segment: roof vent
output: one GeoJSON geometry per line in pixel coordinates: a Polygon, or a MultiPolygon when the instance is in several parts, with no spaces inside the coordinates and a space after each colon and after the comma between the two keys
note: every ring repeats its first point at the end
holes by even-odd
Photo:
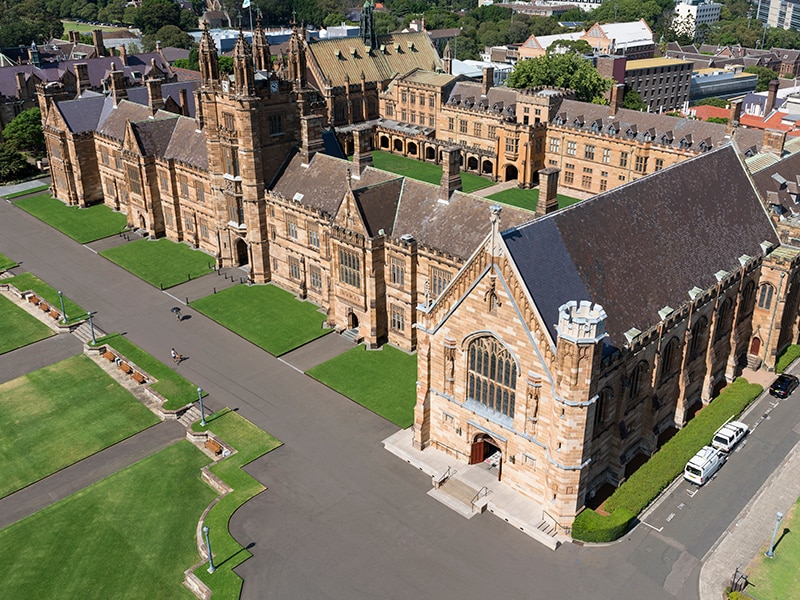
{"type": "Polygon", "coordinates": [[[778,173],[775,173],[770,177],[779,184],[780,188],[783,189],[787,186],[787,181],[783,176],[778,173]]]}
{"type": "Polygon", "coordinates": [[[626,339],[628,344],[632,343],[642,332],[638,328],[633,327],[624,333],[626,339]]]}
{"type": "Polygon", "coordinates": [[[765,240],[760,243],[760,246],[764,254],[769,254],[772,250],[774,248],[774,244],[772,242],[765,240]]]}
{"type": "Polygon", "coordinates": [[[415,239],[412,234],[405,234],[400,237],[401,241],[408,243],[412,243],[416,240],[415,239]]]}
{"type": "Polygon", "coordinates": [[[729,276],[730,275],[729,271],[721,270],[715,273],[715,277],[718,282],[722,282],[725,278],[729,276]]]}
{"type": "Polygon", "coordinates": [[[742,254],[738,259],[739,263],[743,266],[747,264],[753,258],[746,254],[742,254]]]}
{"type": "Polygon", "coordinates": [[[696,286],[695,286],[688,292],[691,299],[694,300],[698,297],[702,295],[704,292],[704,290],[696,286]]]}
{"type": "Polygon", "coordinates": [[[336,59],[342,59],[342,55],[343,57],[341,50],[337,49],[336,48],[334,55],[336,59]]]}
{"type": "Polygon", "coordinates": [[[296,202],[300,202],[304,199],[304,194],[299,192],[296,193],[295,193],[292,199],[296,202]]]}
{"type": "Polygon", "coordinates": [[[659,316],[661,320],[664,320],[674,313],[674,309],[669,306],[664,306],[663,308],[658,311],[659,316]]]}

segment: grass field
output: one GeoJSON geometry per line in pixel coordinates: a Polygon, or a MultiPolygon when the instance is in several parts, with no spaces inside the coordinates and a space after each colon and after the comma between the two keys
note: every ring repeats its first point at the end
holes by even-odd
{"type": "MultiPolygon", "coordinates": [[[[525,190],[518,188],[512,188],[488,196],[487,198],[504,204],[526,209],[531,211],[535,211],[538,201],[539,189],[529,189],[525,190]]],[[[559,209],[564,208],[578,202],[578,199],[563,195],[557,194],[558,203],[559,209]]]]}
{"type": "Polygon", "coordinates": [[[126,215],[114,212],[107,206],[100,204],[85,208],[80,208],[76,206],[69,206],[47,194],[36,195],[18,200],[13,204],[78,242],[84,244],[99,239],[114,235],[126,229],[126,215]]]}
{"type": "Polygon", "coordinates": [[[404,429],[413,423],[413,411],[416,399],[417,360],[416,355],[410,355],[385,344],[380,351],[367,351],[362,345],[309,370],[307,374],[404,429]]]}
{"type": "MultiPolygon", "coordinates": [[[[133,363],[159,381],[151,385],[152,389],[156,391],[168,400],[162,407],[166,410],[176,410],[197,400],[197,386],[178,373],[173,367],[162,362],[146,352],[120,334],[112,334],[97,340],[98,345],[107,343],[133,363]]],[[[170,356],[169,349],[165,347],[164,356],[170,356]]]]}
{"type": "Polygon", "coordinates": [[[224,497],[211,509],[205,521],[213,538],[211,544],[217,569],[214,574],[208,574],[204,565],[194,572],[213,590],[213,597],[234,600],[240,597],[242,581],[232,569],[251,556],[250,552],[241,546],[228,532],[228,523],[233,513],[248,500],[266,488],[244,471],[243,466],[279,446],[281,442],[229,409],[211,415],[207,422],[207,427],[202,427],[198,422],[193,425],[194,431],[210,430],[218,437],[238,450],[238,452],[212,466],[211,471],[233,488],[232,492],[224,497]]]}
{"type": "Polygon", "coordinates": [[[45,184],[36,187],[23,190],[14,193],[8,194],[3,196],[3,198],[9,200],[33,194],[39,193],[50,189],[50,184],[45,184]]]}
{"type": "Polygon", "coordinates": [[[0,355],[10,351],[49,337],[54,334],[50,328],[4,297],[0,296],[0,355]]]}
{"type": "MultiPolygon", "coordinates": [[[[20,292],[31,290],[53,307],[60,311],[61,306],[57,290],[45,283],[37,277],[29,273],[24,273],[17,276],[9,278],[3,280],[3,283],[13,284],[20,292]]],[[[86,317],[86,311],[64,295],[63,299],[68,322],[71,323],[82,320],[86,317]]]]}
{"type": "Polygon", "coordinates": [[[157,423],[156,417],[86,356],[79,355],[0,385],[0,456],[4,457],[3,476],[0,480],[0,498],[97,452],[157,423]]]}
{"type": "Polygon", "coordinates": [[[272,285],[245,286],[239,285],[227,289],[217,294],[210,295],[190,303],[193,308],[274,355],[279,356],[332,331],[321,328],[327,317],[318,310],[316,305],[298,300],[290,293],[272,285]]]}
{"type": "MultiPolygon", "coordinates": [[[[442,175],[442,166],[412,159],[382,151],[373,151],[373,164],[377,168],[418,180],[438,185],[440,184],[442,175]]],[[[493,182],[489,179],[469,173],[461,173],[463,192],[472,192],[493,185],[493,182]]]]}
{"type": "MultiPolygon", "coordinates": [[[[764,554],[768,549],[768,545],[764,547],[755,559],[748,570],[750,586],[744,591],[757,600],[784,600],[795,597],[793,590],[800,588],[800,513],[798,500],[784,518],[779,526],[773,558],[768,558],[764,554]]],[[[772,540],[770,536],[767,545],[772,540]]]]}
{"type": "Polygon", "coordinates": [[[210,460],[185,439],[167,448],[0,531],[0,558],[5,570],[0,582],[0,598],[96,598],[168,600],[179,599],[191,600],[195,597],[182,585],[183,571],[200,560],[195,544],[195,529],[202,512],[218,494],[199,479],[199,469],[210,460]]]}
{"type": "Polygon", "coordinates": [[[90,34],[92,30],[97,29],[105,31],[128,31],[128,29],[123,27],[92,25],[88,23],[79,23],[72,21],[62,20],[64,27],[64,35],[66,36],[68,31],[77,31],[84,34],[90,34]]]}
{"type": "Polygon", "coordinates": [[[8,257],[1,253],[0,254],[0,272],[10,269],[18,265],[19,264],[8,257]]]}
{"type": "Polygon", "coordinates": [[[195,250],[185,244],[173,242],[163,238],[158,240],[139,240],[102,251],[101,255],[152,285],[165,289],[212,272],[215,259],[199,250],[195,250]]]}

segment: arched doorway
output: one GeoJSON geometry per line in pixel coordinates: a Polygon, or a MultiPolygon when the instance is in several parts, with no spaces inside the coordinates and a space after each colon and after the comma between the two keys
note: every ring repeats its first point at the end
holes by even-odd
{"type": "Polygon", "coordinates": [[[242,238],[238,238],[236,242],[236,247],[237,261],[240,267],[249,264],[248,248],[247,243],[242,238]]]}
{"type": "Polygon", "coordinates": [[[409,142],[407,146],[407,154],[409,155],[416,156],[417,154],[417,146],[414,142],[409,142]]]}
{"type": "Polygon", "coordinates": [[[478,169],[478,160],[476,157],[472,156],[467,159],[467,170],[470,171],[477,171],[478,169]]]}
{"type": "Polygon", "coordinates": [[[749,354],[756,356],[758,356],[760,351],[761,341],[759,337],[754,337],[751,342],[749,354]]]}
{"type": "Polygon", "coordinates": [[[507,165],[505,169],[505,181],[510,181],[518,179],[518,170],[516,166],[512,165],[507,165]]]}
{"type": "Polygon", "coordinates": [[[347,319],[348,323],[348,329],[357,329],[359,325],[359,321],[357,315],[351,311],[348,315],[347,319]]]}
{"type": "Polygon", "coordinates": [[[403,144],[402,140],[398,139],[395,139],[394,142],[393,147],[394,151],[401,152],[403,151],[403,144]]]}
{"type": "Polygon", "coordinates": [[[482,169],[482,173],[485,174],[491,175],[493,172],[493,163],[489,160],[484,160],[483,163],[482,169]]]}
{"type": "Polygon", "coordinates": [[[145,217],[144,216],[140,214],[139,217],[139,227],[142,229],[147,229],[145,217]]]}
{"type": "Polygon", "coordinates": [[[381,136],[380,139],[380,147],[385,149],[390,147],[389,138],[386,136],[381,136]]]}
{"type": "Polygon", "coordinates": [[[479,433],[474,438],[471,447],[469,464],[481,464],[491,471],[496,468],[498,481],[501,480],[503,464],[502,451],[498,444],[491,435],[484,433],[479,433]]]}
{"type": "Polygon", "coordinates": [[[434,147],[428,146],[425,150],[425,158],[428,160],[435,161],[436,157],[436,151],[434,147]]]}

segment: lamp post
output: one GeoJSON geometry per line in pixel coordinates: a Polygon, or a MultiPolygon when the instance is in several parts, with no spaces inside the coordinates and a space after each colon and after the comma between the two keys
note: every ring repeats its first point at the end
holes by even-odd
{"type": "Polygon", "coordinates": [[[96,310],[95,312],[90,311],[89,313],[88,311],[88,316],[90,328],[92,343],[92,345],[96,345],[95,331],[94,330],[92,317],[96,314],[96,310]]]}
{"type": "Polygon", "coordinates": [[[769,549],[766,553],[766,556],[771,558],[774,557],[774,551],[775,541],[778,529],[781,521],[784,515],[780,512],[776,512],[776,520],[771,542],[769,549]]]}
{"type": "Polygon", "coordinates": [[[203,402],[202,395],[203,391],[201,387],[198,387],[197,390],[201,413],[201,426],[205,427],[207,424],[205,419],[203,402]]]}
{"type": "Polygon", "coordinates": [[[203,526],[203,531],[205,538],[206,546],[208,554],[209,566],[207,570],[209,573],[213,573],[216,569],[213,563],[213,559],[209,539],[209,530],[208,526],[203,526]]]}
{"type": "Polygon", "coordinates": [[[62,323],[66,323],[67,319],[67,315],[65,311],[64,301],[62,291],[57,291],[59,297],[62,316],[62,323]]]}

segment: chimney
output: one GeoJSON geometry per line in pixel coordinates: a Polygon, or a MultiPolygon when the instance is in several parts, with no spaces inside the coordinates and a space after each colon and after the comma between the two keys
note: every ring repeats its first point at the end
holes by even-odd
{"type": "Polygon", "coordinates": [[[88,64],[84,63],[75,63],[74,68],[77,81],[76,83],[77,91],[76,96],[80,96],[81,93],[91,87],[88,71],[88,64]]]}
{"type": "Polygon", "coordinates": [[[535,213],[537,217],[541,217],[556,211],[558,208],[557,189],[560,170],[559,168],[550,167],[539,170],[539,195],[535,213]]]}
{"type": "Polygon", "coordinates": [[[76,30],[70,30],[68,36],[68,41],[71,43],[76,44],[80,43],[80,32],[76,30]]]}
{"type": "Polygon", "coordinates": [[[27,91],[25,72],[20,71],[15,73],[16,84],[17,90],[17,95],[19,99],[25,99],[29,97],[27,91]]]}
{"type": "Polygon", "coordinates": [[[354,177],[359,177],[365,168],[373,164],[371,141],[372,128],[367,125],[357,127],[353,130],[354,144],[353,164],[355,168],[355,173],[354,177]]]}
{"type": "Polygon", "coordinates": [[[610,104],[610,116],[615,116],[622,105],[624,97],[624,84],[616,84],[611,87],[610,104]]]}
{"type": "Polygon", "coordinates": [[[180,114],[184,116],[189,116],[189,109],[188,105],[187,92],[186,88],[179,88],[180,114]]]}
{"type": "Polygon", "coordinates": [[[102,30],[96,29],[92,31],[93,45],[94,45],[95,51],[98,57],[102,57],[106,56],[106,50],[104,45],[103,38],[102,30]]]}
{"type": "Polygon", "coordinates": [[[301,118],[301,161],[304,166],[309,165],[314,155],[323,149],[322,130],[322,117],[318,115],[308,115],[301,118]]]}
{"type": "Polygon", "coordinates": [[[773,109],[775,104],[777,93],[779,86],[779,80],[773,80],[769,82],[769,88],[766,105],[765,104],[764,117],[768,116],[773,109]]]}
{"type": "Polygon", "coordinates": [[[124,72],[116,70],[116,65],[112,62],[110,65],[111,93],[115,106],[119,104],[120,101],[127,98],[127,91],[125,88],[124,72]]]}
{"type": "Polygon", "coordinates": [[[727,127],[727,133],[731,134],[735,128],[739,125],[739,121],[741,116],[742,108],[742,100],[737,100],[735,101],[731,101],[729,107],[729,111],[727,127]]]}
{"type": "Polygon", "coordinates": [[[460,170],[461,147],[457,145],[452,145],[442,149],[443,158],[442,165],[443,169],[440,188],[440,201],[449,202],[453,193],[462,189],[460,170]]]}
{"type": "Polygon", "coordinates": [[[123,66],[128,66],[128,59],[127,50],[126,46],[123,44],[119,46],[119,50],[121,62],[123,66]]]}
{"type": "Polygon", "coordinates": [[[761,152],[770,152],[780,157],[783,153],[786,137],[786,133],[787,132],[773,129],[765,129],[761,150],[761,152]]]}
{"type": "Polygon", "coordinates": [[[145,81],[148,93],[148,104],[151,114],[155,115],[157,111],[164,108],[164,103],[162,94],[161,79],[149,79],[145,81]]]}
{"type": "Polygon", "coordinates": [[[483,67],[482,88],[482,95],[487,97],[489,89],[493,86],[494,78],[494,71],[493,67],[483,67]]]}

